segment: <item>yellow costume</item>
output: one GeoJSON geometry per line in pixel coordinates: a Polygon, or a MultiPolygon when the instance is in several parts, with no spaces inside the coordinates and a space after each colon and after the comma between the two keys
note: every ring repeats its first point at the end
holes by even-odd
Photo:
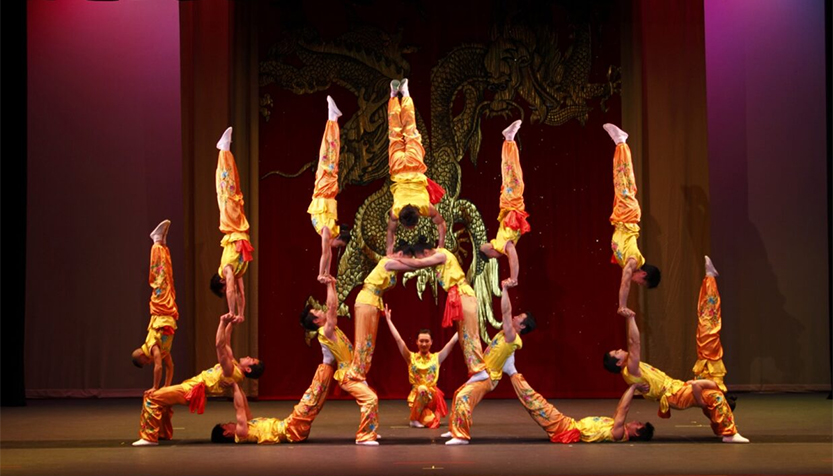
{"type": "MultiPolygon", "coordinates": [[[[661,371],[641,361],[639,367],[642,377],[634,377],[628,372],[627,367],[622,367],[622,375],[627,385],[647,383],[650,388],[648,394],[643,394],[644,398],[659,401],[659,408],[658,415],[662,418],[670,418],[670,409],[683,410],[697,405],[693,395],[692,387],[679,380],[673,379],[661,371]]],[[[722,392],[715,390],[703,390],[702,395],[705,405],[702,412],[710,419],[712,429],[717,436],[730,436],[737,433],[732,412],[722,392]]]]}
{"type": "Polygon", "coordinates": [[[408,367],[410,381],[412,389],[407,399],[410,410],[409,420],[418,422],[429,428],[439,428],[440,419],[448,413],[443,394],[437,385],[440,366],[439,353],[429,353],[427,357],[418,352],[412,353],[410,355],[410,363],[408,367]]]}
{"type": "Polygon", "coordinates": [[[176,296],[174,285],[171,256],[168,247],[161,243],[155,242],[151,249],[149,276],[149,281],[152,291],[149,302],[150,321],[147,329],[148,333],[145,342],[142,346],[143,353],[148,357],[152,357],[151,350],[153,346],[158,345],[163,359],[170,354],[174,333],[177,328],[178,312],[175,300],[176,296]]]}
{"type": "Polygon", "coordinates": [[[224,276],[223,269],[228,265],[232,266],[235,277],[240,277],[245,273],[248,263],[252,258],[251,253],[253,249],[249,241],[249,224],[245,216],[243,195],[240,185],[239,175],[233,155],[230,151],[220,150],[215,177],[215,182],[220,218],[219,230],[225,234],[221,242],[223,253],[218,273],[220,276],[224,276]]]}
{"type": "Polygon", "coordinates": [[[722,360],[723,351],[720,339],[720,333],[722,326],[721,301],[715,278],[706,275],[701,286],[698,303],[698,325],[696,337],[698,358],[693,368],[695,378],[713,380],[723,392],[727,391],[724,381],[726,370],[722,360]]]}
{"type": "Polygon", "coordinates": [[[523,197],[524,189],[523,173],[520,164],[519,153],[516,141],[504,141],[502,149],[502,180],[500,200],[500,213],[498,219],[500,226],[495,239],[489,241],[496,251],[505,254],[505,246],[508,241],[512,241],[516,245],[522,234],[529,232],[531,228],[526,219],[529,215],[526,211],[523,197]]]}
{"type": "Polygon", "coordinates": [[[381,311],[385,311],[382,296],[386,290],[396,285],[396,281],[397,271],[387,271],[386,265],[391,259],[382,257],[372,271],[368,275],[363,282],[363,286],[356,299],[356,304],[365,304],[376,308],[381,311]]]}
{"type": "Polygon", "coordinates": [[[494,381],[500,381],[503,375],[503,365],[510,356],[517,350],[521,349],[523,344],[521,336],[516,334],[515,339],[511,342],[506,342],[504,331],[500,330],[491,341],[484,354],[485,363],[490,375],[490,379],[494,381]]]}
{"type": "Polygon", "coordinates": [[[641,268],[645,261],[638,248],[637,241],[640,229],[638,225],[641,218],[641,208],[636,197],[637,189],[634,176],[632,160],[629,146],[623,142],[616,145],[613,163],[613,176],[614,192],[613,211],[610,217],[610,222],[615,228],[611,243],[613,254],[611,261],[624,267],[629,258],[633,257],[637,262],[637,268],[641,268]]]}
{"type": "Polygon", "coordinates": [[[204,407],[206,395],[217,396],[228,393],[221,383],[241,382],[245,376],[234,361],[234,371],[231,377],[224,377],[222,367],[218,364],[194,377],[184,381],[180,384],[161,388],[145,396],[140,419],[139,437],[147,441],[155,442],[159,439],[171,439],[173,432],[171,421],[173,412],[172,405],[182,405],[189,404],[192,412],[196,411],[201,414],[204,407]]]}
{"type": "Polygon", "coordinates": [[[294,408],[292,414],[283,420],[268,418],[256,418],[248,421],[248,436],[242,440],[235,435],[235,443],[249,443],[268,444],[289,442],[294,443],[306,440],[309,434],[312,422],[323,407],[327,397],[331,380],[334,374],[333,366],[321,363],[318,367],[312,382],[300,401],[294,408]]]}
{"type": "Polygon", "coordinates": [[[387,271],[386,264],[391,260],[383,257],[365,279],[361,290],[356,299],[354,308],[355,312],[355,327],[354,338],[355,348],[351,368],[347,376],[348,380],[359,381],[365,381],[370,368],[375,347],[380,311],[385,310],[382,296],[386,290],[396,285],[396,271],[387,271]]]}
{"type": "Polygon", "coordinates": [[[323,228],[328,227],[333,237],[339,233],[337,210],[337,203],[335,198],[338,193],[338,173],[340,142],[340,133],[338,121],[327,121],[320,147],[318,167],[316,173],[315,185],[312,199],[307,211],[310,215],[312,223],[317,233],[321,234],[323,228]]]}
{"type": "Polygon", "coordinates": [[[375,392],[362,380],[352,380],[347,376],[352,373],[351,363],[355,359],[353,350],[344,334],[336,326],[337,342],[330,341],[323,333],[323,329],[319,327],[319,342],[330,350],[336,360],[337,370],[334,375],[335,380],[339,383],[341,388],[355,398],[357,403],[360,407],[361,416],[358,430],[356,434],[356,441],[374,441],[376,437],[376,431],[378,427],[378,398],[375,392]]]}

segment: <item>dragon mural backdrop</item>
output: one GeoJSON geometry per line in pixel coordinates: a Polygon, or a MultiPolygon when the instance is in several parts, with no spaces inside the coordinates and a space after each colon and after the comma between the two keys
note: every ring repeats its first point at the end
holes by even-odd
{"type": "MultiPolygon", "coordinates": [[[[496,117],[555,127],[575,120],[583,125],[595,111],[606,111],[606,101],[621,90],[619,67],[609,64],[604,82],[590,82],[593,48],[589,23],[569,25],[569,43],[560,43],[552,26],[530,25],[511,19],[492,27],[488,44],[460,44],[449,51],[430,71],[430,101],[415,96],[418,125],[426,151],[427,174],[448,192],[437,207],[449,225],[446,245],[462,263],[469,263],[468,277],[478,296],[482,335],[487,341],[486,328],[499,326],[492,313],[491,297],[499,295],[497,259],[483,261],[475,251],[488,239],[484,220],[476,205],[460,195],[462,181],[461,160],[470,160],[476,165],[481,143],[481,121],[496,117]],[[426,103],[430,116],[430,130],[424,121],[426,103]]],[[[390,80],[410,76],[410,65],[404,57],[415,49],[402,45],[402,38],[373,27],[358,27],[332,40],[323,40],[314,29],[307,28],[286,32],[282,40],[272,45],[258,66],[261,91],[277,86],[299,96],[327,90],[336,84],[356,95],[358,112],[341,120],[340,189],[367,185],[388,175],[387,103],[390,80]]],[[[338,291],[341,315],[347,314],[346,298],[352,289],[360,284],[385,251],[386,214],[392,203],[389,178],[381,187],[370,191],[353,218],[353,238],[338,262],[338,291]]],[[[263,187],[273,186],[270,177],[276,174],[287,179],[313,181],[305,171],[316,166],[313,160],[297,170],[262,170],[263,187]]],[[[403,281],[416,278],[419,297],[429,287],[436,301],[437,284],[432,273],[424,270],[406,274],[403,281]]],[[[436,239],[436,228],[424,217],[415,230],[400,230],[398,237],[413,242],[420,233],[436,239]]],[[[268,122],[276,106],[270,93],[261,92],[260,115],[268,122]]],[[[340,220],[350,222],[342,206],[340,220]]]]}

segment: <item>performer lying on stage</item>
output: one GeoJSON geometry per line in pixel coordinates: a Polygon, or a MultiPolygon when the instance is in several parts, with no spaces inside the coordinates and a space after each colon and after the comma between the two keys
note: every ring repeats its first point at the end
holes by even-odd
{"type": "Polygon", "coordinates": [[[523,313],[513,316],[511,304],[508,294],[509,284],[508,280],[503,280],[502,285],[501,311],[502,317],[502,330],[494,337],[484,353],[486,369],[474,375],[455,392],[450,419],[450,431],[441,436],[452,436],[450,440],[446,441],[445,445],[459,445],[468,444],[471,438],[472,411],[485,395],[493,390],[502,378],[504,366],[517,349],[521,349],[523,344],[520,336],[528,333],[534,330],[536,326],[535,320],[531,313],[523,313]]]}
{"type": "Polygon", "coordinates": [[[498,258],[502,255],[507,256],[510,271],[509,286],[516,286],[518,282],[519,263],[515,247],[522,234],[529,232],[531,228],[527,221],[528,214],[525,210],[523,194],[524,190],[524,184],[518,149],[514,137],[521,126],[521,121],[517,120],[503,131],[504,141],[502,151],[502,182],[500,198],[500,212],[498,219],[500,226],[495,239],[481,246],[479,250],[489,258],[498,258]]]}
{"type": "MultiPolygon", "coordinates": [[[[726,370],[722,360],[723,352],[720,337],[722,325],[721,302],[715,277],[720,276],[710,258],[705,255],[705,276],[700,289],[698,304],[698,325],[696,337],[698,358],[693,368],[695,379],[706,379],[714,381],[723,393],[727,391],[724,381],[726,370]]],[[[731,402],[732,397],[727,396],[731,402]]]]}
{"type": "Polygon", "coordinates": [[[236,362],[230,344],[232,328],[236,321],[229,313],[221,317],[218,327],[215,342],[218,364],[179,384],[145,392],[140,421],[139,440],[134,442],[133,446],[157,445],[159,439],[172,439],[173,431],[171,420],[173,413],[172,405],[189,405],[191,412],[203,413],[207,396],[219,396],[225,393],[224,385],[242,381],[244,377],[258,379],[264,371],[264,363],[256,358],[245,357],[236,362]]]}
{"type": "Polygon", "coordinates": [[[437,226],[440,248],[445,243],[446,222],[434,205],[440,201],[445,192],[441,186],[425,176],[427,168],[424,162],[424,150],[416,123],[414,104],[409,92],[407,78],[400,81],[394,79],[391,83],[391,97],[388,106],[389,144],[389,167],[392,184],[393,205],[390,211],[387,235],[387,249],[392,248],[394,241],[394,235],[399,222],[408,229],[416,226],[421,215],[431,219],[437,226]],[[401,102],[398,97],[398,93],[402,94],[401,102]]]}
{"type": "Polygon", "coordinates": [[[613,373],[621,373],[626,383],[630,385],[647,383],[651,389],[643,394],[646,399],[659,401],[659,409],[658,413],[661,418],[670,418],[670,408],[681,410],[695,406],[700,407],[705,415],[710,419],[713,432],[722,438],[723,443],[747,443],[749,440],[741,436],[736,428],[732,411],[724,395],[712,380],[692,380],[685,382],[671,378],[661,371],[640,360],[641,353],[640,334],[633,315],[627,315],[628,352],[618,349],[604,354],[604,368],[613,373]]]}
{"type": "Polygon", "coordinates": [[[245,216],[243,195],[236,163],[233,155],[230,151],[232,128],[228,127],[217,144],[219,151],[215,180],[218,204],[220,213],[220,229],[225,235],[220,244],[224,248],[217,274],[211,278],[211,290],[220,297],[225,293],[230,314],[239,322],[244,321],[245,293],[242,279],[248,267],[248,263],[253,259],[252,254],[253,248],[249,241],[249,224],[245,216]]]}
{"type": "MultiPolygon", "coordinates": [[[[624,393],[620,399],[613,417],[594,416],[576,420],[563,414],[538,393],[532,389],[521,374],[516,372],[513,359],[504,366],[504,372],[509,375],[517,396],[530,415],[547,433],[551,442],[568,444],[581,441],[589,443],[600,442],[649,441],[653,438],[654,428],[652,424],[635,421],[626,422],[627,415],[636,390],[640,386],[633,384],[624,393]]],[[[649,386],[642,384],[641,389],[647,392],[649,386]]]]}
{"type": "Polygon", "coordinates": [[[408,365],[409,380],[412,385],[412,389],[407,399],[410,410],[409,418],[411,427],[421,428],[425,427],[434,429],[440,427],[440,421],[448,412],[443,393],[437,385],[440,367],[451,351],[459,336],[455,333],[439,353],[432,353],[431,349],[433,342],[430,329],[420,329],[416,341],[418,352],[414,353],[410,351],[392,321],[392,312],[385,304],[385,316],[390,331],[396,342],[402,356],[408,365]]]}
{"type": "Polygon", "coordinates": [[[153,242],[150,259],[149,283],[152,289],[149,305],[150,309],[150,319],[145,343],[133,351],[132,358],[133,364],[140,368],[152,362],[154,366],[152,391],[159,389],[162,380],[163,362],[165,369],[165,386],[169,386],[172,381],[174,365],[170,352],[177,327],[178,311],[175,299],[176,295],[174,285],[172,266],[170,251],[166,244],[166,237],[170,224],[170,220],[162,220],[150,235],[153,242]]]}
{"type": "Polygon", "coordinates": [[[310,204],[307,211],[310,215],[312,224],[321,238],[321,254],[318,277],[319,282],[326,283],[326,277],[330,275],[332,248],[345,247],[350,240],[350,232],[345,226],[338,226],[337,203],[335,198],[339,191],[338,180],[338,174],[340,143],[340,132],[337,120],[342,114],[331,97],[327,95],[328,109],[328,120],[326,124],[320,147],[314,190],[310,204]]]}
{"type": "Polygon", "coordinates": [[[660,282],[661,276],[659,269],[646,263],[637,245],[640,229],[638,224],[641,218],[641,209],[636,196],[637,189],[635,181],[630,149],[626,142],[628,134],[612,124],[604,124],[604,128],[616,144],[613,162],[613,176],[614,194],[613,211],[609,221],[615,227],[611,243],[613,254],[611,261],[622,266],[622,275],[619,292],[619,304],[618,313],[624,317],[633,315],[633,311],[627,307],[631,281],[654,289],[660,282]]]}
{"type": "Polygon", "coordinates": [[[418,242],[413,247],[416,259],[402,258],[398,259],[403,264],[417,268],[433,267],[439,284],[447,293],[447,297],[442,326],[449,327],[456,321],[460,346],[464,354],[469,376],[473,375],[485,369],[477,311],[477,300],[476,295],[467,280],[466,276],[454,254],[444,248],[433,248],[424,236],[420,236],[418,242]]]}

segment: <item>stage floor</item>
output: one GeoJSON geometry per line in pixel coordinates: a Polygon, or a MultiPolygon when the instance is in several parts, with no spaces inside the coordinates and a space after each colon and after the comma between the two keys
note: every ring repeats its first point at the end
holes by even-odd
{"type": "MultiPolygon", "coordinates": [[[[674,413],[669,421],[656,418],[657,403],[635,400],[629,418],[650,421],[656,426],[655,440],[645,443],[553,445],[516,400],[485,400],[475,410],[472,442],[469,446],[445,447],[440,434],[448,430],[445,422],[439,430],[409,429],[405,401],[382,401],[380,407],[382,440],[380,447],[359,447],[353,444],[359,410],[353,401],[329,400],[315,422],[308,442],[292,445],[213,445],[208,440],[214,423],[231,421],[235,415],[230,401],[209,401],[204,415],[189,414],[187,407],[176,407],[174,419],[175,439],[155,447],[133,448],[129,444],[137,438],[140,399],[80,400],[32,400],[27,407],[0,409],[0,474],[5,475],[257,475],[266,474],[347,476],[352,475],[538,475],[561,474],[833,474],[833,404],[826,394],[740,394],[735,418],[741,433],[752,441],[746,445],[723,444],[712,434],[707,421],[698,408],[674,413]]],[[[594,415],[613,415],[616,400],[559,400],[554,402],[562,412],[575,418],[594,415]]],[[[253,416],[284,417],[289,414],[294,402],[251,402],[253,416]]]]}

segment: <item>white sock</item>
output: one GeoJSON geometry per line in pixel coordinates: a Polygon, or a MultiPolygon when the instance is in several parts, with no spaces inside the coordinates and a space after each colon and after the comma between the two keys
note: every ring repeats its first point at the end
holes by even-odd
{"type": "Polygon", "coordinates": [[[139,439],[132,443],[132,446],[157,446],[159,442],[152,442],[147,440],[141,439],[139,439]]]}
{"type": "Polygon", "coordinates": [[[725,443],[749,443],[749,440],[738,433],[735,434],[731,436],[724,436],[721,440],[725,443]]]}
{"type": "Polygon", "coordinates": [[[446,438],[451,438],[453,436],[451,431],[448,431],[440,435],[441,437],[446,438]]]}
{"type": "Polygon", "coordinates": [[[230,151],[230,145],[232,141],[232,127],[228,127],[225,131],[216,145],[216,147],[220,150],[226,151],[230,151]]]}
{"type": "Polygon", "coordinates": [[[422,424],[418,421],[412,420],[409,424],[410,427],[419,428],[424,428],[424,425],[422,424]]]}
{"type": "Polygon", "coordinates": [[[521,126],[522,122],[521,120],[517,120],[512,123],[505,129],[504,129],[502,133],[506,141],[514,141],[514,138],[521,126]]]}
{"type": "Polygon", "coordinates": [[[403,97],[409,97],[408,79],[407,78],[403,78],[400,83],[399,90],[401,93],[403,97]]]}
{"type": "Polygon", "coordinates": [[[327,95],[328,111],[328,121],[337,121],[342,115],[341,111],[339,110],[331,96],[327,95]]]}
{"type": "Polygon", "coordinates": [[[714,265],[711,259],[706,254],[705,259],[705,274],[708,276],[715,277],[719,276],[719,274],[714,266],[714,265]]]}
{"type": "Polygon", "coordinates": [[[400,85],[400,81],[395,79],[391,81],[390,86],[390,97],[393,98],[397,97],[399,90],[400,85]]]}
{"type": "Polygon", "coordinates": [[[445,442],[445,445],[465,445],[469,444],[469,440],[454,438],[451,439],[445,442]]]}
{"type": "Polygon", "coordinates": [[[379,446],[379,442],[378,442],[374,440],[371,440],[367,441],[355,441],[356,445],[365,446],[379,446]]]}
{"type": "Polygon", "coordinates": [[[157,225],[155,229],[151,232],[150,237],[154,242],[154,243],[159,242],[165,245],[166,241],[166,236],[168,232],[169,227],[171,223],[170,220],[165,219],[157,225]]]}
{"type": "Polygon", "coordinates": [[[603,128],[607,131],[611,138],[617,145],[620,143],[625,143],[629,135],[613,124],[608,123],[603,125],[603,128]]]}

